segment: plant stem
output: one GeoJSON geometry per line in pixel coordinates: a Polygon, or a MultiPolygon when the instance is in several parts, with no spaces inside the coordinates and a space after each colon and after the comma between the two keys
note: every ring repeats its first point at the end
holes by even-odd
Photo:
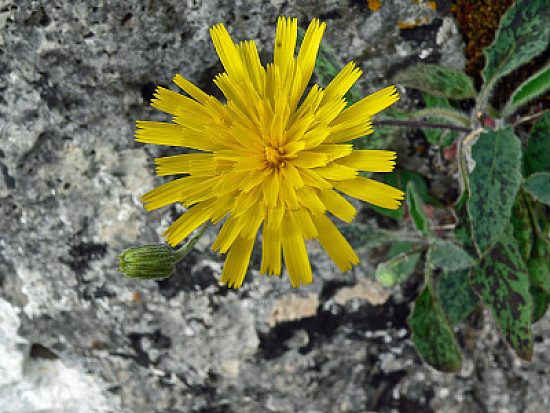
{"type": "Polygon", "coordinates": [[[405,126],[419,128],[426,128],[445,129],[453,131],[470,133],[469,132],[473,131],[469,128],[456,125],[443,124],[430,122],[416,121],[399,120],[389,119],[381,119],[377,120],[373,120],[373,126],[405,126]]]}
{"type": "Polygon", "coordinates": [[[450,110],[436,107],[437,108],[430,108],[422,109],[417,111],[411,112],[407,115],[413,118],[430,117],[443,117],[451,120],[463,126],[468,127],[470,123],[469,117],[462,114],[454,110],[450,110]]]}
{"type": "Polygon", "coordinates": [[[174,254],[177,259],[177,262],[181,261],[191,250],[195,245],[199,239],[210,225],[210,222],[208,222],[203,225],[203,227],[194,235],[180,248],[176,250],[174,254]]]}

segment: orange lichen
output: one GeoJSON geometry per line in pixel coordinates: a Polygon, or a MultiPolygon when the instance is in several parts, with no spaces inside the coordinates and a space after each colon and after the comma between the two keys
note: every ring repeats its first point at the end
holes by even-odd
{"type": "Polygon", "coordinates": [[[367,0],[369,10],[376,11],[381,7],[382,4],[380,0],[367,0]]]}
{"type": "Polygon", "coordinates": [[[398,24],[400,29],[411,29],[428,22],[428,17],[424,17],[423,19],[418,19],[411,23],[402,20],[398,20],[398,24]]]}

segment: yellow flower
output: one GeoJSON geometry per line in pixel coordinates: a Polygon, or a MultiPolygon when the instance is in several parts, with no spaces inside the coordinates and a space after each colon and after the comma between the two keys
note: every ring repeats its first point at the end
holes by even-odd
{"type": "Polygon", "coordinates": [[[224,105],[179,75],[172,79],[189,97],[158,86],[151,106],[173,115],[172,122],[137,121],[136,141],[189,148],[199,151],[156,159],[158,175],[188,174],[148,192],[142,198],[148,211],[179,202],[189,209],[164,232],[168,244],[176,246],[202,224],[209,221],[215,223],[227,218],[212,248],[228,254],[220,280],[230,287],[239,288],[243,282],[257,232],[262,226],[262,254],[261,273],[280,276],[283,255],[293,288],[311,283],[312,274],[304,240],[317,239],[343,273],[359,262],[357,255],[327,215],[327,211],[346,222],[353,220],[357,210],[339,193],[345,194],[384,208],[397,209],[404,196],[402,191],[379,182],[359,176],[358,171],[389,172],[394,169],[395,152],[382,150],[354,150],[349,141],[372,132],[370,118],[399,99],[394,86],[383,89],[346,108],[344,96],[361,74],[352,61],[323,89],[315,84],[300,104],[312,73],[325,24],[315,19],[310,23],[298,55],[294,57],[297,35],[297,20],[280,17],[277,25],[273,63],[262,67],[254,41],[234,44],[224,26],[220,24],[210,29],[212,40],[225,70],[213,80],[228,100],[224,105]]]}

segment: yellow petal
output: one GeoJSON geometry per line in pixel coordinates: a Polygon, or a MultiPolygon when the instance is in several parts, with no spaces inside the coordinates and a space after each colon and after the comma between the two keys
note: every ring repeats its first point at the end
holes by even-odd
{"type": "Polygon", "coordinates": [[[330,100],[326,100],[322,101],[320,106],[316,113],[318,119],[322,120],[324,123],[328,124],[340,114],[343,109],[347,107],[347,102],[342,98],[338,97],[330,100]]]}
{"type": "Polygon", "coordinates": [[[172,246],[179,244],[184,239],[193,231],[209,219],[211,215],[210,210],[211,202],[205,202],[196,205],[188,210],[171,225],[162,235],[166,237],[166,241],[172,246]]]}
{"type": "Polygon", "coordinates": [[[334,144],[326,143],[320,145],[317,147],[310,150],[314,152],[326,154],[329,162],[346,156],[352,153],[353,149],[353,144],[334,144]]]}
{"type": "Polygon", "coordinates": [[[301,232],[294,224],[290,217],[286,216],[283,220],[283,226],[282,245],[284,257],[290,280],[294,288],[300,287],[300,283],[304,285],[311,283],[312,279],[311,267],[301,232]]]}
{"type": "Polygon", "coordinates": [[[277,24],[274,53],[274,63],[281,68],[282,73],[285,73],[291,60],[293,60],[295,47],[297,38],[297,19],[279,17],[277,24]]]}
{"type": "Polygon", "coordinates": [[[301,174],[304,181],[307,185],[323,190],[331,189],[332,185],[326,180],[320,176],[320,175],[313,171],[313,169],[304,168],[299,170],[300,174],[301,174]]]}
{"type": "Polygon", "coordinates": [[[326,142],[336,143],[350,141],[367,135],[373,132],[371,121],[367,118],[357,118],[346,122],[340,123],[334,126],[331,125],[331,131],[330,135],[327,139],[326,142]]]}
{"type": "Polygon", "coordinates": [[[227,256],[224,266],[220,282],[231,288],[240,288],[244,279],[249,263],[250,257],[254,243],[254,238],[249,239],[240,237],[237,237],[231,247],[227,256]]]}
{"type": "Polygon", "coordinates": [[[218,249],[220,253],[225,253],[231,246],[231,245],[237,237],[240,232],[242,227],[242,223],[230,215],[222,227],[212,247],[212,251],[218,251],[218,249]]]}
{"type": "Polygon", "coordinates": [[[304,149],[316,148],[329,138],[331,131],[326,125],[322,124],[318,124],[317,126],[307,131],[303,137],[305,144],[304,149]]]}
{"type": "Polygon", "coordinates": [[[332,79],[325,89],[325,93],[322,104],[323,103],[330,100],[343,97],[358,79],[362,72],[359,68],[355,68],[355,62],[350,62],[339,72],[337,76],[332,79]]]}
{"type": "Polygon", "coordinates": [[[326,207],[328,211],[332,213],[335,216],[346,222],[351,222],[354,218],[357,211],[348,201],[339,194],[333,190],[328,190],[326,191],[321,191],[319,195],[320,199],[326,207]]]}
{"type": "Polygon", "coordinates": [[[313,71],[321,40],[326,26],[324,22],[319,25],[319,20],[313,19],[309,25],[300,48],[297,58],[298,67],[300,68],[301,74],[300,78],[296,80],[299,86],[297,90],[299,94],[298,96],[291,96],[291,108],[295,108],[296,105],[300,97],[303,93],[311,77],[313,71]]]}
{"type": "Polygon", "coordinates": [[[331,163],[324,167],[312,169],[324,179],[331,180],[345,180],[352,179],[359,174],[356,169],[348,166],[331,163]]]}
{"type": "Polygon", "coordinates": [[[291,162],[287,162],[284,167],[280,168],[282,176],[282,180],[288,181],[296,189],[297,189],[305,185],[297,169],[291,162]]]}
{"type": "Polygon", "coordinates": [[[340,164],[348,166],[362,171],[379,172],[390,172],[394,170],[396,154],[394,151],[380,150],[354,150],[349,156],[342,158],[337,161],[340,164]]]}
{"type": "Polygon", "coordinates": [[[271,169],[266,177],[265,177],[262,188],[265,202],[268,208],[272,208],[276,206],[277,201],[279,197],[279,176],[277,172],[273,169],[271,169]]]}
{"type": "Polygon", "coordinates": [[[151,101],[151,106],[170,114],[181,117],[184,121],[179,124],[191,123],[190,129],[200,129],[200,125],[211,120],[211,116],[200,103],[186,96],[162,87],[157,87],[154,97],[151,101]]]}
{"type": "MultiPolygon", "coordinates": [[[[164,184],[144,194],[141,199],[144,203],[145,208],[149,211],[163,207],[172,203],[181,201],[184,191],[191,186],[196,190],[197,186],[204,188],[203,182],[206,180],[204,178],[190,177],[184,177],[164,184]]],[[[192,194],[195,195],[196,191],[192,194]]]]}
{"type": "Polygon", "coordinates": [[[291,182],[287,179],[280,179],[280,195],[282,200],[285,204],[288,209],[297,209],[299,206],[296,191],[291,182]]]}
{"type": "Polygon", "coordinates": [[[180,125],[170,123],[150,121],[137,121],[136,125],[138,129],[136,131],[135,140],[139,142],[171,146],[178,146],[187,147],[200,150],[208,151],[212,151],[216,149],[220,149],[219,145],[215,144],[209,136],[200,132],[185,128],[180,125]]]}
{"type": "Polygon", "coordinates": [[[363,177],[357,177],[351,180],[338,182],[335,184],[335,188],[346,194],[372,204],[383,208],[394,209],[398,209],[404,197],[404,193],[400,190],[391,186],[363,177]]]}
{"type": "Polygon", "coordinates": [[[266,215],[266,211],[264,206],[262,202],[259,202],[244,215],[241,215],[240,218],[243,222],[242,228],[239,237],[250,238],[256,239],[255,238],[258,230],[266,215]]]}
{"type": "Polygon", "coordinates": [[[209,153],[196,153],[192,154],[186,154],[157,158],[154,160],[157,165],[156,173],[160,176],[179,174],[188,174],[206,176],[212,176],[214,173],[214,168],[215,166],[213,154],[209,153]]]}
{"type": "Polygon", "coordinates": [[[255,90],[248,88],[244,88],[245,84],[238,82],[236,78],[231,76],[227,73],[220,73],[214,78],[214,82],[222,92],[227,99],[228,102],[235,105],[237,109],[249,118],[255,118],[256,116],[249,103],[251,98],[259,101],[259,96],[254,96],[255,90]]]}
{"type": "Polygon", "coordinates": [[[340,113],[331,124],[331,127],[354,119],[358,120],[368,118],[388,107],[399,99],[395,86],[390,86],[368,96],[357,102],[340,113]]]}
{"type": "Polygon", "coordinates": [[[269,225],[268,219],[264,224],[263,228],[262,245],[262,252],[261,273],[270,275],[280,275],[281,271],[281,256],[282,252],[281,247],[281,229],[278,225],[275,229],[269,225]]]}
{"type": "Polygon", "coordinates": [[[239,52],[236,45],[233,42],[226,29],[223,24],[219,24],[211,28],[210,29],[210,34],[217,52],[217,53],[224,68],[229,75],[239,79],[243,79],[243,63],[239,52]]]}
{"type": "Polygon", "coordinates": [[[307,186],[303,186],[305,187],[300,188],[297,192],[301,205],[310,210],[314,214],[316,215],[324,213],[326,209],[324,205],[317,194],[317,191],[307,186]]]}
{"type": "Polygon", "coordinates": [[[257,187],[248,192],[242,192],[236,197],[235,202],[233,209],[233,215],[236,217],[246,213],[249,209],[258,205],[261,197],[262,193],[260,188],[257,187]]]}
{"type": "Polygon", "coordinates": [[[193,98],[204,105],[209,101],[209,95],[202,91],[202,90],[180,75],[176,74],[173,79],[173,82],[193,98]]]}
{"type": "Polygon", "coordinates": [[[296,158],[290,162],[296,167],[301,168],[312,168],[324,166],[328,163],[328,154],[320,153],[312,151],[300,151],[296,158]]]}
{"type": "Polygon", "coordinates": [[[252,40],[243,42],[240,46],[241,56],[245,66],[245,69],[255,89],[261,98],[264,96],[265,70],[262,66],[259,57],[255,42],[252,40]]]}
{"type": "Polygon", "coordinates": [[[317,237],[317,230],[311,218],[310,212],[304,208],[299,208],[301,209],[290,211],[289,214],[295,225],[299,228],[306,240],[310,240],[317,237]]]}
{"type": "Polygon", "coordinates": [[[342,272],[346,272],[347,270],[351,269],[353,264],[359,264],[359,259],[347,241],[326,215],[322,214],[323,215],[313,216],[312,218],[318,230],[318,239],[322,246],[331,258],[336,264],[342,272]]]}
{"type": "Polygon", "coordinates": [[[279,230],[281,229],[282,222],[285,212],[285,211],[284,207],[280,206],[277,207],[268,209],[268,216],[267,221],[270,228],[270,229],[279,230]]]}

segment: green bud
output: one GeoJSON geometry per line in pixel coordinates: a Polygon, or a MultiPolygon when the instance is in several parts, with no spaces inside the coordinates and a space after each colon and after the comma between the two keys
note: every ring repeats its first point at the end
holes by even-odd
{"type": "Polygon", "coordinates": [[[120,266],[119,271],[123,272],[128,278],[152,279],[165,278],[170,276],[173,272],[175,268],[175,264],[181,259],[173,249],[166,245],[158,244],[150,244],[132,248],[125,251],[119,256],[120,260],[120,266]]]}
{"type": "Polygon", "coordinates": [[[377,281],[381,284],[386,287],[390,287],[396,284],[396,274],[388,267],[387,263],[383,263],[378,266],[375,275],[377,281]]]}

